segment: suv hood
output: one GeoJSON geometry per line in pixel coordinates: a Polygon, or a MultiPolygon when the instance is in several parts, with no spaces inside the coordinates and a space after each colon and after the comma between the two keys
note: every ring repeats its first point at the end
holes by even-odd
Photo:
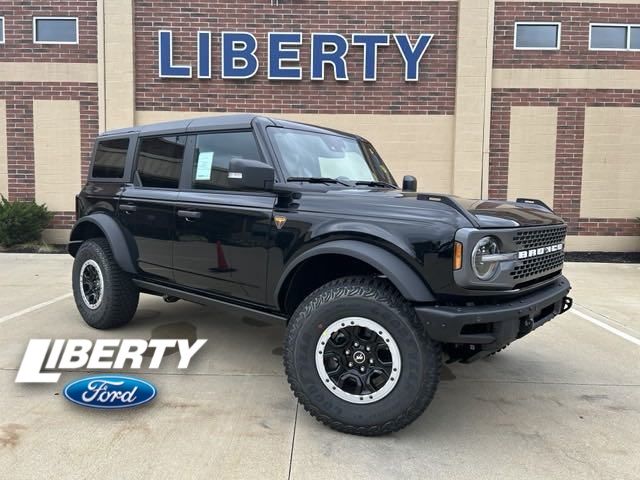
{"type": "Polygon", "coordinates": [[[564,223],[563,220],[551,211],[540,205],[535,204],[490,200],[472,200],[455,197],[449,197],[457,203],[470,214],[474,217],[481,228],[491,228],[552,225],[564,223]]]}
{"type": "Polygon", "coordinates": [[[478,228],[511,228],[531,226],[544,226],[564,223],[561,218],[540,205],[491,200],[466,199],[450,195],[405,192],[379,188],[335,189],[331,188],[321,192],[303,190],[300,202],[300,210],[341,214],[350,213],[360,216],[371,216],[379,218],[403,218],[407,220],[453,220],[453,217],[458,217],[458,226],[465,221],[478,228]]]}

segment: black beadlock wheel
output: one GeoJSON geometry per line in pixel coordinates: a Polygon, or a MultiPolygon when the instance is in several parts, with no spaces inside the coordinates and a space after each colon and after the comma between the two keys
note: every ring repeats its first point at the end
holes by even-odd
{"type": "Polygon", "coordinates": [[[115,261],[107,240],[103,238],[95,238],[83,242],[76,255],[73,266],[72,281],[75,303],[81,315],[87,324],[94,328],[101,329],[107,329],[121,326],[129,322],[136,312],[139,299],[139,289],[131,280],[131,276],[122,270],[115,261]]]}
{"type": "Polygon", "coordinates": [[[412,307],[387,280],[373,277],[347,277],[327,283],[307,297],[298,308],[290,320],[284,346],[284,363],[289,383],[298,400],[311,415],[329,427],[347,433],[371,436],[384,434],[400,430],[420,416],[432,400],[438,385],[441,363],[441,345],[428,338],[412,307]]]}

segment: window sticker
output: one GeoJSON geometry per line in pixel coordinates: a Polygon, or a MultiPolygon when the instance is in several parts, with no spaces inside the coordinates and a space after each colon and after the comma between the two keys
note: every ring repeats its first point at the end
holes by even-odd
{"type": "Polygon", "coordinates": [[[212,166],[214,152],[201,152],[198,156],[197,166],[196,173],[196,180],[211,180],[212,166]]]}

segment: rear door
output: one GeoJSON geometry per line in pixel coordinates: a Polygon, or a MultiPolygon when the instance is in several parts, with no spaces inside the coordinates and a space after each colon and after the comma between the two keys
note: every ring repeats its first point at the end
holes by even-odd
{"type": "Polygon", "coordinates": [[[123,225],[127,228],[135,240],[138,252],[138,266],[143,273],[160,280],[173,281],[172,251],[175,231],[175,206],[178,196],[178,189],[187,138],[185,135],[140,137],[133,169],[133,184],[126,185],[122,193],[118,208],[118,216],[123,225]]]}
{"type": "Polygon", "coordinates": [[[232,297],[254,303],[265,304],[265,291],[269,237],[272,215],[276,197],[272,192],[246,191],[235,191],[229,187],[227,178],[229,161],[235,157],[263,161],[263,157],[259,152],[253,132],[247,130],[193,134],[189,141],[192,154],[186,161],[182,188],[178,197],[176,215],[176,240],[174,246],[174,265],[176,283],[201,290],[214,295],[232,297]]]}

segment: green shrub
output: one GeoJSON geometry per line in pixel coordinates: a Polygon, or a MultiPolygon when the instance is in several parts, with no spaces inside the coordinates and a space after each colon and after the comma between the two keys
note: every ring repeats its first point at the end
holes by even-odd
{"type": "Polygon", "coordinates": [[[8,247],[18,244],[39,241],[43,230],[48,225],[54,215],[48,211],[46,205],[39,205],[32,201],[9,201],[0,194],[0,242],[3,246],[8,247]]]}

